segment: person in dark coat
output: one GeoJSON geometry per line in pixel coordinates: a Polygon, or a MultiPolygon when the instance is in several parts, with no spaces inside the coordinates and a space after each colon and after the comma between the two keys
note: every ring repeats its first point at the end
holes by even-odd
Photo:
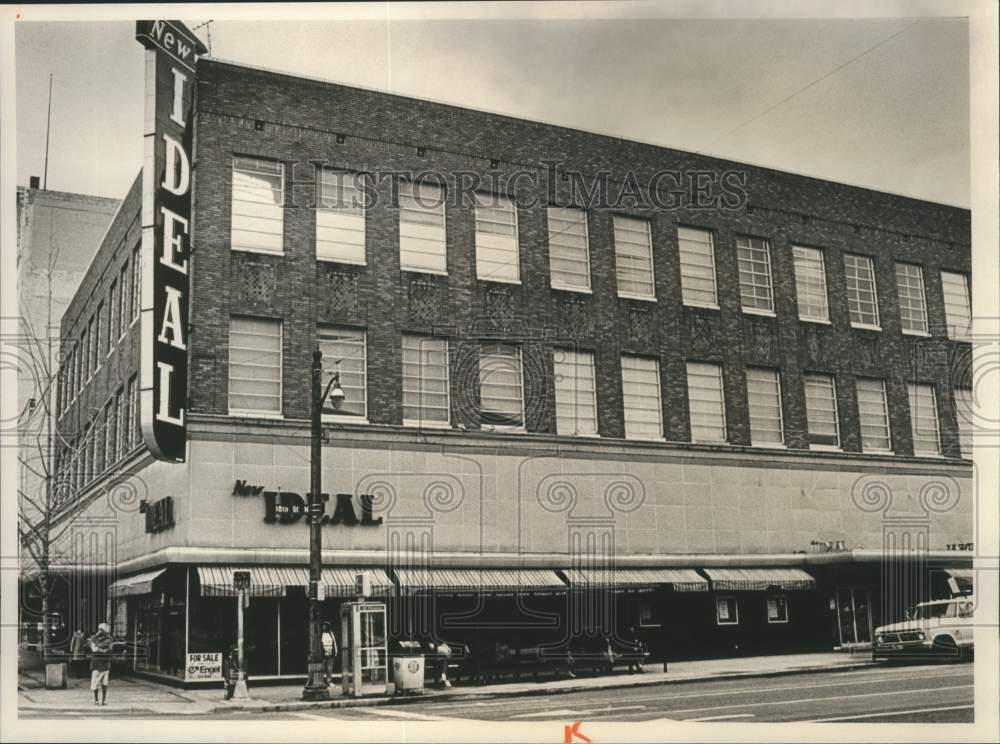
{"type": "Polygon", "coordinates": [[[97,631],[89,640],[91,652],[91,683],[90,688],[93,692],[95,705],[107,705],[107,692],[109,680],[113,639],[110,634],[110,628],[107,623],[100,623],[97,631]],[[100,703],[98,699],[99,690],[101,694],[100,703]]]}
{"type": "Polygon", "coordinates": [[[232,699],[236,685],[239,679],[239,662],[238,647],[232,644],[227,654],[223,658],[223,667],[222,671],[225,690],[225,700],[231,700],[232,699]]]}
{"type": "Polygon", "coordinates": [[[628,672],[631,674],[634,670],[639,673],[643,673],[642,662],[646,656],[645,645],[636,631],[635,627],[630,627],[629,632],[629,641],[630,648],[628,654],[628,672]]]}

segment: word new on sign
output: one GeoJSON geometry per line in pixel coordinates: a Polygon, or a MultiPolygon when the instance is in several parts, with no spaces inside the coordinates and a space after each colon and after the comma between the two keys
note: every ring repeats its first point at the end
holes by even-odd
{"type": "Polygon", "coordinates": [[[162,531],[175,526],[173,503],[173,498],[168,496],[154,503],[150,503],[143,501],[140,505],[140,512],[145,513],[145,531],[148,533],[154,533],[162,531]]]}
{"type": "MultiPolygon", "coordinates": [[[[242,480],[236,480],[233,492],[233,496],[252,496],[263,495],[265,502],[264,523],[290,524],[297,522],[308,512],[306,499],[294,492],[266,491],[263,486],[251,485],[242,480]]],[[[369,495],[358,496],[361,507],[361,518],[357,515],[351,494],[336,494],[333,514],[325,514],[325,505],[330,499],[330,494],[320,494],[314,506],[316,510],[314,516],[322,524],[371,527],[383,524],[383,517],[373,517],[373,497],[369,495]]]]}
{"type": "Polygon", "coordinates": [[[193,95],[197,57],[208,49],[179,21],[137,21],[136,38],[145,48],[145,110],[142,206],[140,416],[144,442],[156,459],[183,463],[185,456],[186,432],[185,416],[187,392],[190,264],[191,162],[193,95]]]}

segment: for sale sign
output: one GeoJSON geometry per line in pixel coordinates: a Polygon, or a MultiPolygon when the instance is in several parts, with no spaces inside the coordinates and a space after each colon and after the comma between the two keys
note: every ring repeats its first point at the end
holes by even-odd
{"type": "Polygon", "coordinates": [[[187,653],[186,680],[222,680],[222,652],[217,652],[187,653]]]}

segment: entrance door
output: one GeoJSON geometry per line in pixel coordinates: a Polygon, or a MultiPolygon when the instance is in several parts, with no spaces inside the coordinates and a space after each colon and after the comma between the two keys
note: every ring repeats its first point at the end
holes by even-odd
{"type": "Polygon", "coordinates": [[[837,589],[837,603],[838,623],[841,645],[862,644],[871,643],[870,595],[866,588],[855,588],[843,587],[837,589]]]}

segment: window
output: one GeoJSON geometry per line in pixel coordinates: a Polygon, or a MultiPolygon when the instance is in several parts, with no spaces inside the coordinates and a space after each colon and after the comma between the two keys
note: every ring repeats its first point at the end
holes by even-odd
{"type": "Polygon", "coordinates": [[[786,595],[780,594],[776,595],[769,595],[766,597],[767,619],[768,624],[781,623],[788,623],[788,612],[787,599],[786,595]]]}
{"type": "Polygon", "coordinates": [[[901,324],[903,333],[927,334],[928,330],[925,296],[922,268],[916,265],[903,263],[896,263],[896,275],[900,309],[901,324]]]}
{"type": "Polygon", "coordinates": [[[876,284],[873,263],[870,257],[851,254],[844,254],[845,270],[849,313],[852,326],[879,329],[879,317],[876,284]]]}
{"type": "Polygon", "coordinates": [[[628,355],[623,355],[621,359],[625,431],[626,439],[659,439],[663,438],[662,421],[662,409],[658,360],[628,355]]]}
{"type": "Polygon", "coordinates": [[[717,308],[718,304],[713,241],[712,233],[708,231],[678,226],[678,237],[682,292],[682,300],[685,305],[717,308]]]}
{"type": "Polygon", "coordinates": [[[96,367],[100,368],[100,362],[101,358],[100,351],[103,327],[104,302],[100,302],[94,317],[95,321],[92,337],[92,341],[96,363],[96,367]]]}
{"type": "Polygon", "coordinates": [[[515,283],[519,282],[519,259],[516,206],[508,197],[492,194],[475,193],[475,230],[477,278],[483,280],[515,283]]]}
{"type": "Polygon", "coordinates": [[[126,452],[142,443],[140,415],[140,391],[137,381],[137,377],[134,376],[129,379],[127,387],[126,399],[128,408],[126,439],[126,452]]]}
{"type": "Polygon", "coordinates": [[[319,346],[323,356],[323,381],[324,388],[334,374],[339,373],[340,383],[345,395],[343,402],[334,415],[348,417],[355,422],[367,422],[367,376],[366,335],[365,330],[321,325],[318,329],[319,346]]]}
{"type": "Polygon", "coordinates": [[[90,425],[87,424],[84,431],[82,449],[81,480],[81,486],[86,486],[90,481],[92,476],[93,452],[93,437],[91,436],[90,425]]]}
{"type": "Polygon", "coordinates": [[[280,415],[282,410],[282,326],[281,321],[260,318],[231,316],[229,347],[229,386],[228,403],[230,413],[280,415]]]}
{"type": "Polygon", "coordinates": [[[233,161],[231,227],[231,249],[279,254],[283,252],[284,163],[253,157],[235,156],[233,161]]]}
{"type": "Polygon", "coordinates": [[[435,184],[423,182],[415,184],[406,180],[399,183],[400,263],[402,270],[418,271],[443,274],[447,272],[446,258],[445,201],[443,189],[435,184]]]}
{"type": "Polygon", "coordinates": [[[589,258],[589,244],[586,211],[576,208],[548,207],[548,230],[551,283],[552,288],[580,291],[590,290],[591,286],[589,258]]]}
{"type": "Polygon", "coordinates": [[[132,253],[132,282],[131,317],[133,321],[137,319],[139,315],[141,302],[141,274],[142,262],[141,243],[135,246],[132,253]]]}
{"type": "Polygon", "coordinates": [[[716,619],[718,625],[735,625],[739,623],[737,602],[735,597],[727,596],[729,597],[716,597],[716,619]]]}
{"type": "Polygon", "coordinates": [[[524,424],[523,395],[523,377],[520,349],[514,346],[499,344],[482,346],[480,352],[479,371],[481,416],[483,428],[522,428],[524,424]]]}
{"type": "Polygon", "coordinates": [[[883,380],[864,378],[857,378],[856,383],[859,411],[862,446],[863,451],[877,451],[886,452],[891,451],[891,443],[885,386],[883,380]]]}
{"type": "Polygon", "coordinates": [[[687,362],[687,380],[689,411],[692,442],[723,443],[727,441],[722,367],[718,364],[687,362]]]}
{"type": "Polygon", "coordinates": [[[746,371],[746,379],[750,422],[751,444],[756,445],[781,445],[783,441],[783,430],[779,374],[776,370],[750,367],[746,371]]]}
{"type": "Polygon", "coordinates": [[[115,463],[118,459],[117,422],[118,413],[116,405],[118,399],[113,399],[105,406],[104,425],[104,452],[105,466],[109,467],[115,463]]]}
{"type": "Polygon", "coordinates": [[[745,312],[765,314],[773,314],[774,310],[769,242],[763,239],[737,236],[736,241],[742,308],[745,312]]]}
{"type": "Polygon", "coordinates": [[[448,343],[445,339],[426,336],[404,334],[402,338],[403,392],[403,422],[408,425],[429,425],[446,426],[450,423],[448,343]]]}
{"type": "Polygon", "coordinates": [[[975,402],[972,389],[956,388],[954,392],[955,409],[960,441],[961,456],[971,459],[973,451],[973,432],[975,424],[975,402]]]}
{"type": "Polygon", "coordinates": [[[129,306],[130,294],[127,290],[127,285],[129,274],[129,267],[127,261],[120,270],[119,283],[120,290],[119,295],[120,300],[118,318],[119,326],[117,330],[119,337],[123,337],[128,329],[129,321],[129,306]]]}
{"type": "Polygon", "coordinates": [[[580,436],[594,436],[598,434],[594,357],[593,353],[556,349],[554,355],[555,392],[557,433],[561,435],[580,436]]]}
{"type": "Polygon", "coordinates": [[[828,374],[804,374],[804,386],[806,406],[808,438],[810,445],[824,446],[836,448],[840,447],[837,399],[834,378],[828,374]]]}
{"type": "Polygon", "coordinates": [[[824,255],[822,250],[806,247],[792,246],[799,319],[808,321],[829,322],[829,314],[824,255]]]}
{"type": "Polygon", "coordinates": [[[646,299],[655,299],[655,295],[650,225],[649,221],[615,215],[613,221],[618,296],[646,299]]]}
{"type": "Polygon", "coordinates": [[[115,397],[114,410],[116,411],[115,430],[115,459],[117,460],[125,456],[130,450],[130,441],[128,425],[128,420],[130,412],[129,408],[131,399],[128,397],[123,397],[123,389],[119,388],[116,393],[115,397]]]}
{"type": "Polygon", "coordinates": [[[117,329],[118,327],[118,316],[117,318],[119,304],[118,293],[118,284],[116,279],[111,282],[109,292],[108,310],[109,310],[108,328],[107,349],[108,355],[112,352],[118,337],[117,329]]]}
{"type": "Polygon", "coordinates": [[[639,626],[646,628],[657,628],[662,627],[661,623],[656,621],[656,615],[654,609],[653,602],[647,599],[641,599],[638,606],[639,626]]]}
{"type": "Polygon", "coordinates": [[[971,300],[967,275],[948,271],[941,271],[941,277],[946,319],[948,330],[948,337],[955,340],[966,341],[971,341],[971,300]]]}
{"type": "Polygon", "coordinates": [[[84,330],[82,346],[83,345],[85,361],[85,379],[89,380],[97,366],[97,360],[98,356],[96,339],[92,344],[94,325],[94,320],[92,316],[84,330]]]}
{"type": "Polygon", "coordinates": [[[359,187],[359,174],[323,168],[319,168],[318,196],[316,214],[316,254],[318,259],[357,264],[366,264],[365,196],[359,187]]]}
{"type": "Polygon", "coordinates": [[[935,390],[933,385],[916,383],[912,383],[907,385],[910,410],[914,455],[940,455],[939,426],[935,390]]]}

